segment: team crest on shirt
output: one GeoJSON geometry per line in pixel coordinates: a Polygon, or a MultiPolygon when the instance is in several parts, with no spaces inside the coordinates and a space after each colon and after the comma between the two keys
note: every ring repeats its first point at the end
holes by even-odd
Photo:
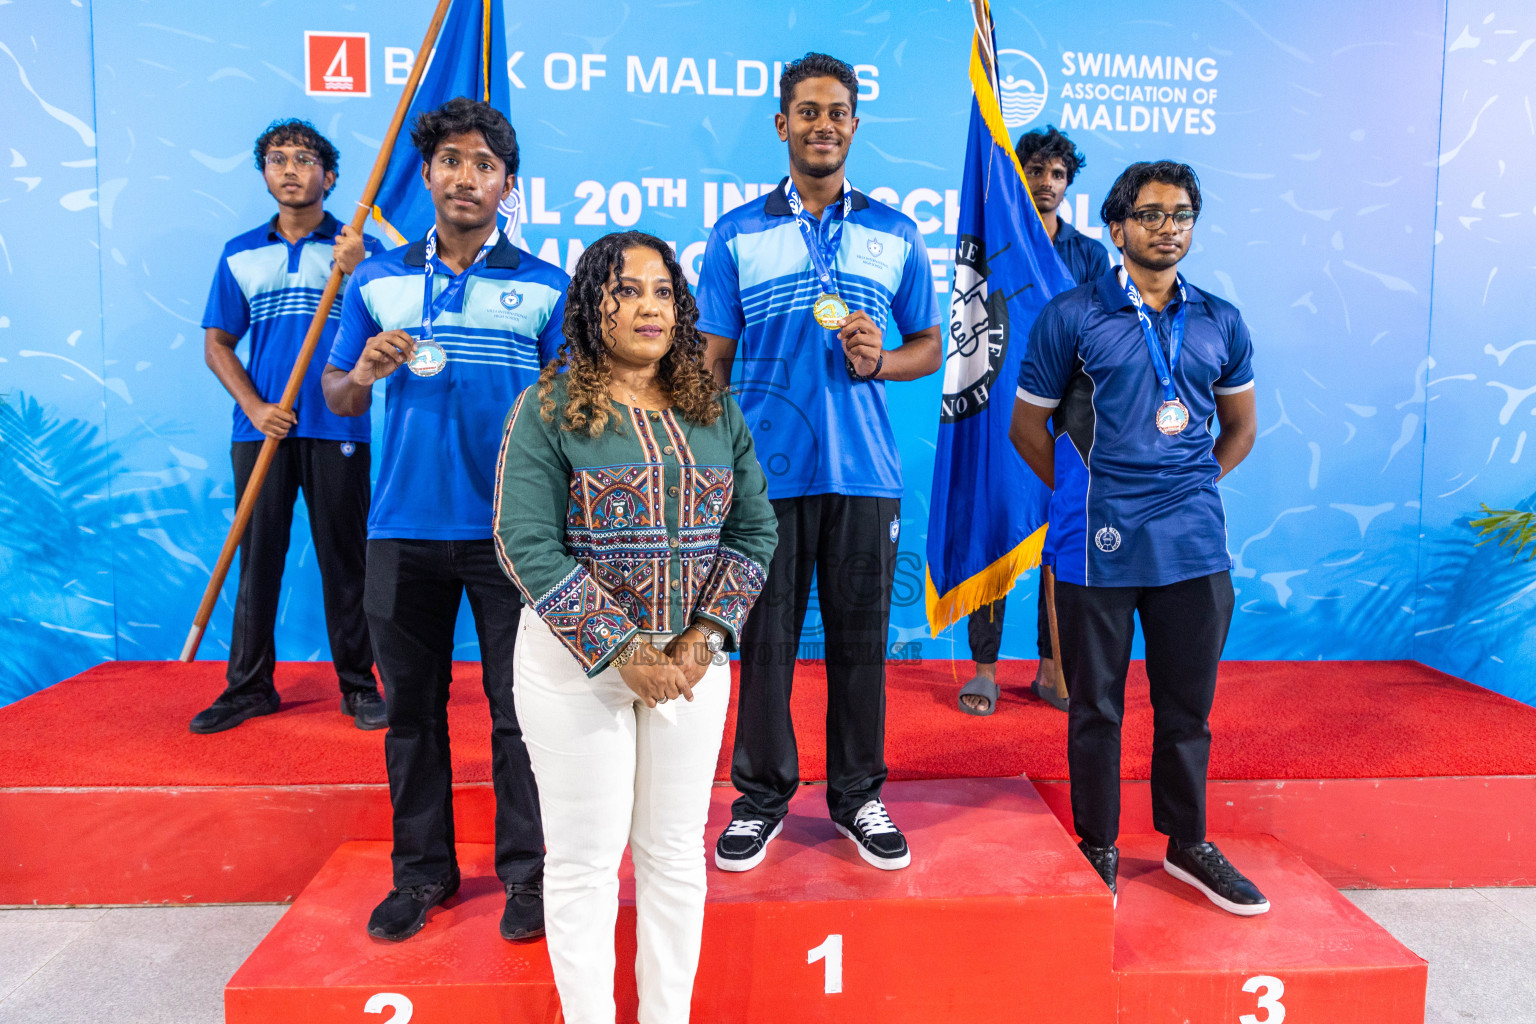
{"type": "Polygon", "coordinates": [[[1007,355],[1010,333],[1007,297],[1003,292],[990,289],[988,256],[984,239],[973,235],[962,235],[958,240],[955,252],[955,274],[949,313],[949,335],[945,356],[941,422],[956,422],[987,410],[992,391],[1007,355]]]}
{"type": "Polygon", "coordinates": [[[867,241],[866,246],[871,256],[878,258],[883,252],[883,243],[877,239],[872,238],[867,241]]]}
{"type": "Polygon", "coordinates": [[[900,518],[897,516],[892,519],[889,528],[889,534],[891,542],[894,543],[898,540],[900,528],[900,518]]]}
{"type": "Polygon", "coordinates": [[[523,302],[523,295],[515,290],[510,290],[500,294],[500,302],[503,308],[509,311],[516,309],[523,302]]]}
{"type": "Polygon", "coordinates": [[[1094,540],[1096,545],[1102,552],[1109,553],[1115,551],[1121,546],[1122,538],[1118,530],[1112,526],[1106,525],[1095,534],[1094,540]]]}

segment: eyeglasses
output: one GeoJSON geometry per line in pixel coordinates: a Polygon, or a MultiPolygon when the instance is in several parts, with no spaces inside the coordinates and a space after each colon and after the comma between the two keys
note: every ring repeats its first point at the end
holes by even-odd
{"type": "Polygon", "coordinates": [[[1196,212],[1186,209],[1169,212],[1152,208],[1133,211],[1130,218],[1136,220],[1145,231],[1152,232],[1160,230],[1169,218],[1173,219],[1175,229],[1181,232],[1190,230],[1196,219],[1196,212]]]}
{"type": "MultiPolygon", "coordinates": [[[[271,151],[266,154],[264,161],[267,167],[278,169],[285,168],[289,160],[283,152],[271,151]]],[[[295,155],[293,159],[297,166],[305,168],[315,167],[318,163],[317,158],[310,154],[301,152],[295,155]]]]}

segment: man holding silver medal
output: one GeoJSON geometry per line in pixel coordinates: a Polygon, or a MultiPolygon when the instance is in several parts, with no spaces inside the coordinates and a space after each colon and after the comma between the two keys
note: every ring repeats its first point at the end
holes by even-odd
{"type": "Polygon", "coordinates": [[[1074,826],[1083,852],[1113,893],[1116,887],[1120,793],[1120,735],[1126,679],[1135,627],[1133,615],[1141,618],[1154,718],[1151,788],[1154,826],[1169,837],[1163,868],[1228,912],[1248,917],[1268,911],[1269,903],[1205,836],[1205,793],[1210,744],[1209,714],[1234,602],[1224,512],[1217,482],[1246,458],[1257,435],[1251,338],[1235,306],[1190,286],[1177,271],[1202,206],[1198,180],[1188,165],[1167,161],[1134,164],[1119,176],[1100,212],[1125,265],[1053,298],[1036,319],[1021,370],[1010,435],[1021,456],[1053,491],[1044,559],[1054,565],[1061,659],[1070,692],[1068,746],[1074,826]]]}
{"type": "Polygon", "coordinates": [[[387,380],[382,460],[369,526],[364,603],[386,699],[388,726],[385,748],[394,818],[394,887],[369,919],[369,934],[387,940],[407,939],[422,927],[430,910],[455,893],[460,879],[455,859],[447,712],[457,611],[466,592],[474,616],[492,722],[492,776],[496,799],[496,866],[507,896],[500,934],[513,941],[543,934],[543,841],[536,787],[512,699],[513,648],[523,601],[499,566],[492,531],[497,456],[504,417],[561,344],[567,275],[519,249],[497,227],[498,207],[514,187],[518,163],[517,137],[503,115],[489,105],[460,97],[417,118],[411,137],[423,160],[422,177],[435,207],[435,223],[424,239],[361,263],[344,302],[341,327],[323,377],[327,405],[339,415],[359,416],[368,411],[375,381],[387,380]]]}
{"type": "Polygon", "coordinates": [[[912,380],[938,371],[943,357],[933,277],[921,233],[912,219],[852,188],[843,170],[855,130],[859,85],[852,67],[823,53],[787,64],[780,82],[777,137],[787,144],[790,169],[778,188],[722,216],[712,230],[700,269],[698,326],[708,342],[706,361],[722,384],[734,381],[767,481],[780,537],[762,595],[747,620],[741,643],[741,682],[731,779],[740,792],[731,823],[717,841],[714,863],[723,870],[745,871],[761,863],[800,781],[789,700],[812,581],[818,587],[827,669],[827,798],[831,818],[867,863],[889,871],[910,863],[908,845],[880,799],[884,778],[885,654],[900,525],[901,465],[885,401],[884,382],[912,380]],[[901,333],[901,345],[885,347],[886,332],[901,333]]]}

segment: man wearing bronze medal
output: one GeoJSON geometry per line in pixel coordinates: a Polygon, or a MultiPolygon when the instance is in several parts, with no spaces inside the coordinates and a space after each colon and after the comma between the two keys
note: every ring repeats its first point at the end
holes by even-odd
{"type": "Polygon", "coordinates": [[[767,481],[780,535],[765,589],[742,631],[741,684],[731,779],[739,791],[731,824],[717,840],[714,863],[724,870],[745,871],[761,863],[801,780],[789,707],[797,653],[813,580],[818,590],[825,640],[828,703],[827,802],[833,821],[867,863],[889,871],[909,864],[908,843],[883,806],[886,645],[900,525],[901,467],[884,395],[885,382],[917,379],[941,368],[942,350],[933,279],[921,233],[911,219],[856,190],[845,176],[844,163],[856,129],[859,84],[852,68],[836,58],[814,53],[785,66],[775,126],[789,153],[789,174],[775,190],[722,216],[712,230],[700,270],[698,325],[708,344],[706,359],[722,384],[735,384],[767,481]],[[885,347],[887,333],[900,334],[899,346],[885,347]]]}
{"type": "Polygon", "coordinates": [[[1246,458],[1257,435],[1251,338],[1236,307],[1187,283],[1176,268],[1189,249],[1201,202],[1198,180],[1189,166],[1167,161],[1134,164],[1121,175],[1102,204],[1101,217],[1125,264],[1054,298],[1038,316],[1021,370],[1010,435],[1021,456],[1053,491],[1044,560],[1055,567],[1061,660],[1070,694],[1068,748],[1074,826],[1083,852],[1113,893],[1117,884],[1121,725],[1135,617],[1140,617],[1155,718],[1151,784],[1154,826],[1169,837],[1163,869],[1228,912],[1249,917],[1269,910],[1269,902],[1205,836],[1205,792],[1210,744],[1209,718],[1219,663],[1234,605],[1224,511],[1217,482],[1246,458]]]}
{"type": "Polygon", "coordinates": [[[423,183],[432,196],[436,221],[423,239],[360,264],[343,304],[340,329],[323,377],[327,405],[340,416],[359,416],[369,408],[375,382],[385,381],[384,435],[378,484],[369,521],[364,605],[387,702],[385,753],[394,816],[393,887],[367,922],[370,936],[398,942],[422,928],[431,909],[454,895],[460,882],[455,856],[447,708],[459,604],[467,595],[479,642],[483,685],[491,711],[497,873],[507,892],[500,934],[511,941],[543,934],[543,837],[534,778],[512,699],[512,663],[522,603],[518,590],[502,571],[494,549],[492,504],[501,426],[515,399],[553,358],[561,340],[567,275],[514,246],[498,226],[498,206],[514,186],[518,163],[517,137],[504,116],[490,105],[460,97],[417,117],[411,139],[421,155],[423,183]]]}

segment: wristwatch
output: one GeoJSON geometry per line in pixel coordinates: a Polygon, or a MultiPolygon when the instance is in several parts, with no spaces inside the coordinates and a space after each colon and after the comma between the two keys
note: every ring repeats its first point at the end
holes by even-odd
{"type": "Polygon", "coordinates": [[[693,628],[697,629],[704,636],[707,650],[713,655],[722,652],[725,645],[726,638],[724,634],[711,626],[695,622],[693,628]]]}

